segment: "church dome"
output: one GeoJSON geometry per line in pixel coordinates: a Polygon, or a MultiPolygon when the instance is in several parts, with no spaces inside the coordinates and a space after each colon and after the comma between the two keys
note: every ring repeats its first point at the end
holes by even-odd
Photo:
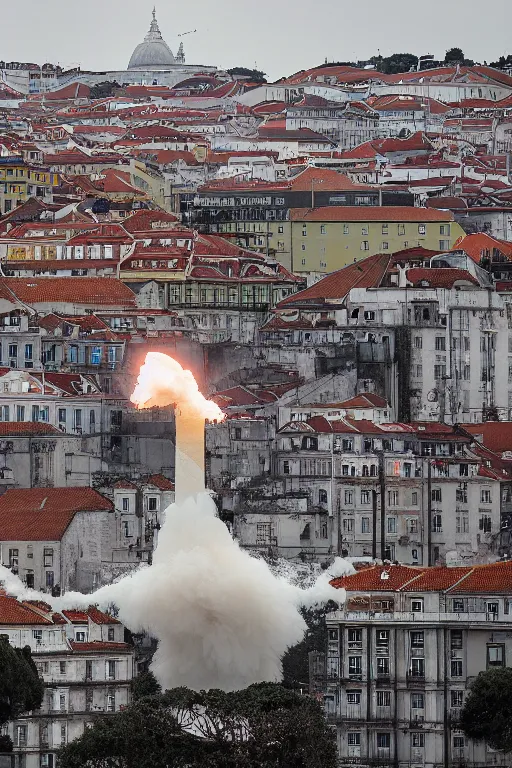
{"type": "Polygon", "coordinates": [[[176,61],[172,52],[162,36],[156,18],[156,12],[154,8],[152,22],[143,42],[138,45],[133,52],[128,67],[129,70],[137,69],[150,70],[166,69],[176,65],[176,61]]]}

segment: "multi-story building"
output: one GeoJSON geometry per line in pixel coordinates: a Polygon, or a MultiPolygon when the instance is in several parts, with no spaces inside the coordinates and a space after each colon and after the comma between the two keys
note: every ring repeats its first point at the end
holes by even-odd
{"type": "Polygon", "coordinates": [[[275,310],[276,315],[263,326],[259,333],[271,343],[291,338],[313,345],[322,338],[357,346],[357,376],[359,391],[375,391],[389,401],[399,421],[436,420],[452,423],[480,422],[493,413],[507,419],[509,411],[509,380],[508,359],[510,314],[506,284],[498,293],[489,277],[468,255],[457,251],[436,256],[422,248],[388,255],[379,254],[330,275],[308,288],[282,301],[275,310]]]}
{"type": "Polygon", "coordinates": [[[90,592],[102,583],[102,563],[111,561],[111,547],[116,533],[112,502],[90,487],[75,488],[40,488],[7,490],[0,498],[0,560],[23,580],[29,588],[56,594],[71,590],[90,592]]]}
{"type": "Polygon", "coordinates": [[[336,142],[338,148],[342,150],[350,149],[379,136],[379,114],[371,107],[364,103],[354,101],[341,104],[337,102],[330,102],[320,97],[304,95],[302,100],[286,106],[286,130],[298,130],[306,128],[328,137],[336,142]]]}
{"type": "Polygon", "coordinates": [[[234,239],[242,245],[262,252],[275,254],[276,258],[289,269],[300,271],[301,262],[292,253],[292,222],[295,212],[299,215],[309,209],[338,208],[346,206],[351,209],[356,206],[365,209],[381,206],[414,206],[414,196],[405,190],[388,190],[365,184],[355,184],[347,176],[328,168],[317,168],[309,167],[289,179],[279,179],[275,182],[269,182],[226,179],[211,182],[199,188],[194,199],[193,221],[201,231],[216,233],[234,239]]]}
{"type": "Polygon", "coordinates": [[[506,755],[495,751],[484,743],[468,741],[458,727],[458,719],[470,684],[482,670],[509,665],[512,652],[510,598],[512,583],[512,563],[498,562],[490,565],[443,568],[421,568],[390,564],[366,566],[354,574],[334,581],[334,586],[347,590],[345,603],[327,617],[328,639],[326,654],[312,654],[310,667],[312,692],[323,696],[327,717],[336,727],[340,766],[397,766],[407,768],[462,765],[477,768],[490,765],[506,765],[506,755]]]}
{"type": "Polygon", "coordinates": [[[0,158],[0,215],[8,213],[16,207],[32,197],[36,197],[50,204],[53,200],[53,189],[58,185],[59,175],[45,167],[29,165],[21,156],[5,156],[0,158]]]}
{"type": "Polygon", "coordinates": [[[0,594],[0,631],[14,647],[30,647],[45,690],[41,709],[25,713],[2,727],[2,734],[8,735],[13,743],[12,761],[8,764],[16,768],[56,768],[56,752],[60,747],[81,736],[97,715],[119,712],[131,702],[131,684],[134,674],[134,647],[124,642],[124,626],[113,617],[91,606],[87,611],[68,610],[58,614],[44,602],[21,602],[5,594],[0,594]]]}

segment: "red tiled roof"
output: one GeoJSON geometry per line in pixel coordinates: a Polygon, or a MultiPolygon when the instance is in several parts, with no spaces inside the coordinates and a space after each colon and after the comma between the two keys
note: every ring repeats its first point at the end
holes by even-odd
{"type": "Polygon", "coordinates": [[[89,486],[79,488],[48,488],[14,489],[7,490],[0,498],[0,541],[56,541],[60,540],[77,512],[82,511],[100,511],[112,509],[112,503],[89,486]]]}
{"type": "Polygon", "coordinates": [[[90,606],[87,611],[87,613],[90,618],[94,623],[99,625],[108,624],[119,624],[120,622],[116,619],[110,615],[106,613],[101,611],[94,606],[90,606]]]}
{"type": "Polygon", "coordinates": [[[108,653],[109,652],[117,654],[118,653],[131,653],[133,650],[133,646],[123,642],[118,643],[114,642],[97,641],[87,642],[82,642],[70,641],[70,645],[73,651],[81,653],[95,653],[99,651],[108,653]]]}
{"type": "Polygon", "coordinates": [[[455,268],[411,268],[406,272],[407,279],[414,287],[420,287],[426,283],[428,287],[452,289],[456,283],[469,283],[473,285],[479,285],[478,280],[466,270],[455,268]]]}
{"type": "Polygon", "coordinates": [[[348,222],[372,221],[383,222],[430,222],[453,221],[453,215],[448,211],[407,206],[328,206],[314,209],[304,208],[297,208],[289,210],[291,221],[348,222]]]}
{"type": "Polygon", "coordinates": [[[330,583],[337,588],[343,588],[349,591],[379,591],[392,592],[400,589],[417,577],[422,574],[423,569],[418,567],[411,567],[402,565],[374,566],[363,569],[352,575],[335,579],[330,583]],[[382,574],[388,574],[389,578],[382,578],[382,574]]]}
{"type": "Polygon", "coordinates": [[[293,305],[322,303],[331,299],[339,300],[344,298],[352,288],[359,287],[365,288],[378,286],[384,275],[390,262],[391,256],[384,254],[376,254],[360,261],[349,265],[327,276],[308,288],[284,299],[278,304],[277,309],[293,305]]]}
{"type": "Polygon", "coordinates": [[[148,484],[154,485],[158,488],[163,491],[175,491],[175,484],[171,481],[161,474],[153,474],[148,479],[148,484]]]}
{"type": "Polygon", "coordinates": [[[491,256],[493,259],[496,251],[508,260],[512,260],[512,243],[500,240],[484,233],[476,233],[467,235],[458,239],[454,244],[452,250],[462,250],[478,264],[480,263],[482,256],[491,256]]]}
{"type": "Polygon", "coordinates": [[[373,393],[363,393],[357,395],[354,397],[339,403],[339,408],[368,408],[370,407],[385,408],[389,407],[387,401],[383,398],[373,393]]]}
{"type": "Polygon", "coordinates": [[[52,624],[51,620],[43,616],[32,609],[26,604],[20,602],[14,598],[4,594],[0,594],[0,626],[11,625],[45,625],[52,624]]]}
{"type": "Polygon", "coordinates": [[[500,422],[491,421],[478,424],[464,424],[464,430],[475,436],[482,435],[481,440],[484,446],[494,452],[500,453],[512,451],[512,422],[500,422]]]}
{"type": "Polygon", "coordinates": [[[84,305],[107,305],[136,306],[136,297],[132,290],[121,281],[115,278],[93,277],[43,277],[17,278],[7,277],[0,280],[0,289],[2,284],[20,300],[30,305],[41,303],[70,303],[84,305]]]}
{"type": "MultiPolygon", "coordinates": [[[[40,422],[0,422],[0,436],[2,437],[13,436],[42,436],[62,434],[57,428],[52,425],[40,422]]],[[[3,375],[0,368],[0,376],[3,375]]]]}
{"type": "Polygon", "coordinates": [[[73,610],[63,610],[62,613],[71,623],[87,624],[89,618],[87,612],[83,611],[73,610]]]}
{"type": "Polygon", "coordinates": [[[115,483],[113,487],[115,488],[113,489],[120,489],[133,490],[137,488],[137,486],[133,483],[127,480],[120,480],[115,483]]]}
{"type": "Polygon", "coordinates": [[[508,595],[512,593],[512,562],[495,563],[491,565],[475,566],[464,580],[459,584],[449,591],[452,594],[469,594],[473,593],[504,594],[508,595]]]}
{"type": "Polygon", "coordinates": [[[159,231],[159,226],[154,226],[162,223],[171,225],[179,220],[174,214],[158,210],[158,211],[153,210],[141,209],[124,220],[123,225],[127,232],[133,234],[141,232],[145,232],[154,230],[157,234],[159,231]]]}

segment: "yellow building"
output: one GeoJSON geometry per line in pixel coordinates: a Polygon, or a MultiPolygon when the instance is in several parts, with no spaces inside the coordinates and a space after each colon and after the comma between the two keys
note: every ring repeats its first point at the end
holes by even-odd
{"type": "MultiPolygon", "coordinates": [[[[289,251],[292,272],[332,272],[350,263],[377,253],[393,253],[405,249],[419,247],[439,252],[449,251],[457,239],[465,233],[455,221],[451,212],[428,208],[376,206],[372,207],[335,206],[312,209],[291,209],[290,214],[290,243],[286,244],[284,228],[281,234],[283,240],[278,245],[284,244],[283,252],[289,251]]],[[[280,259],[280,246],[275,255],[280,259]]]]}
{"type": "Polygon", "coordinates": [[[53,187],[58,185],[58,174],[47,169],[29,165],[20,157],[9,156],[0,158],[0,214],[6,214],[30,198],[35,197],[47,202],[52,202],[53,187]]]}

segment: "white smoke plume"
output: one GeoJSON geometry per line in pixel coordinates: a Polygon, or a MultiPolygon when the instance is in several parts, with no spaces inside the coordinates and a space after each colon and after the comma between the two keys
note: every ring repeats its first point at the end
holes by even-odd
{"type": "MultiPolygon", "coordinates": [[[[21,599],[43,599],[55,609],[85,608],[94,603],[105,609],[113,604],[117,607],[119,619],[134,632],[145,632],[159,641],[151,668],[163,688],[186,686],[196,690],[218,688],[228,691],[244,688],[252,683],[281,680],[281,659],[286,649],[302,640],[306,626],[300,612],[300,606],[311,606],[332,599],[343,603],[345,592],[333,588],[329,582],[334,576],[353,571],[346,561],[337,560],[309,589],[301,589],[282,577],[274,575],[263,560],[252,557],[233,540],[226,526],[216,515],[215,503],[203,487],[167,509],[151,566],[140,567],[138,571],[89,595],[69,592],[56,599],[27,589],[7,568],[0,567],[0,580],[7,592],[21,599]]],[[[172,398],[192,393],[197,403],[198,386],[178,389],[174,380],[172,398]]],[[[159,404],[166,400],[165,387],[159,382],[159,404]]],[[[136,391],[139,402],[148,402],[147,391],[136,391]]],[[[205,418],[204,411],[199,408],[198,418],[205,418]]]]}

